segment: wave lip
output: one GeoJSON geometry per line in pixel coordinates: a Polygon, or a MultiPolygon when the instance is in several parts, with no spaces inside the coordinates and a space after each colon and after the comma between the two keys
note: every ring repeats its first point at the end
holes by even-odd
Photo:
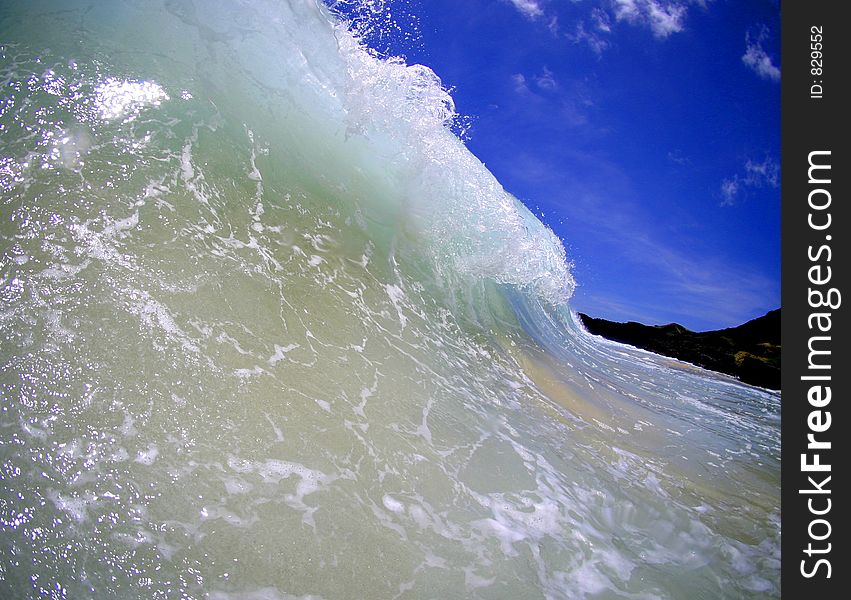
{"type": "Polygon", "coordinates": [[[424,65],[408,65],[399,57],[380,58],[364,46],[343,23],[337,23],[335,33],[347,75],[345,84],[339,91],[347,134],[360,136],[375,145],[367,151],[384,158],[383,167],[390,170],[395,186],[390,203],[401,212],[403,226],[413,229],[428,250],[439,269],[448,269],[473,281],[485,279],[514,286],[540,296],[555,304],[566,303],[572,293],[574,283],[563,245],[555,234],[501,186],[497,180],[450,130],[460,118],[451,96],[435,73],[424,65]]]}

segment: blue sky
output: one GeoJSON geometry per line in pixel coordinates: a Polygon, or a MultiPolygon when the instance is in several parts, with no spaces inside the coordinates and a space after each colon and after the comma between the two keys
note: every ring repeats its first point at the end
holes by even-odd
{"type": "Polygon", "coordinates": [[[579,285],[571,305],[596,317],[652,323],[678,322],[697,330],[731,327],[780,306],[780,10],[778,1],[668,0],[392,0],[381,3],[394,25],[377,28],[368,40],[373,47],[431,67],[452,91],[459,112],[472,118],[467,147],[484,162],[506,189],[527,204],[564,242],[579,285]]]}

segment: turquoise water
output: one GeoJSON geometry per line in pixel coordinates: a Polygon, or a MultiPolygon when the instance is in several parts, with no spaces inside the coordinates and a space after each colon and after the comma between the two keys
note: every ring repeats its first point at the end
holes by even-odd
{"type": "Polygon", "coordinates": [[[574,283],[561,241],[508,193],[452,132],[455,106],[436,75],[424,67],[372,56],[320,3],[306,2],[8,2],[0,6],[0,241],[0,411],[0,598],[762,598],[779,596],[780,522],[779,395],[584,333],[569,306],[574,283]]]}

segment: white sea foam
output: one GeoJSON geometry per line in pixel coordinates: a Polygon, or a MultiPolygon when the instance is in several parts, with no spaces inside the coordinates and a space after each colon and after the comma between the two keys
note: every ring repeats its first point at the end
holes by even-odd
{"type": "Polygon", "coordinates": [[[14,540],[15,557],[0,555],[3,564],[25,563],[31,577],[9,580],[15,596],[49,596],[60,581],[70,597],[350,598],[489,596],[640,599],[672,596],[766,598],[779,596],[779,397],[695,370],[675,369],[658,357],[584,335],[565,303],[573,285],[561,242],[505,190],[453,133],[453,100],[432,70],[371,53],[321,6],[309,0],[97,3],[67,0],[46,14],[39,3],[12,3],[0,25],[0,67],[6,86],[0,192],[9,217],[0,223],[0,334],[3,344],[3,422],[9,437],[0,468],[10,505],[0,513],[0,534],[14,540]],[[73,58],[48,48],[76,48],[73,58]]]}

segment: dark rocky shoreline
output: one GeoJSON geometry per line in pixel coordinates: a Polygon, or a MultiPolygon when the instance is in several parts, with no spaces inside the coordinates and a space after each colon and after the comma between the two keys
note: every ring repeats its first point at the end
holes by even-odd
{"type": "Polygon", "coordinates": [[[676,323],[653,326],[633,322],[621,323],[595,318],[579,313],[584,325],[591,333],[667,356],[686,361],[711,370],[731,375],[748,384],[776,390],[780,390],[780,362],[781,358],[780,309],[776,309],[760,317],[733,328],[702,332],[693,332],[676,323]]]}

